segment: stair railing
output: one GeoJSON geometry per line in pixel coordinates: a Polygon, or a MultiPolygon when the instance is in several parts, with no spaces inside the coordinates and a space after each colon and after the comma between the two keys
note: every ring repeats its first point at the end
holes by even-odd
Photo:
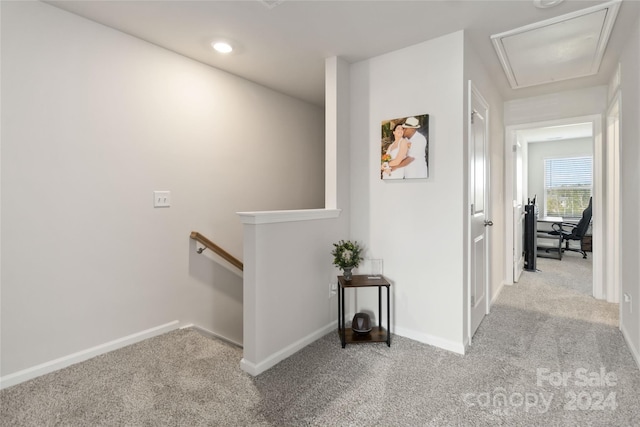
{"type": "Polygon", "coordinates": [[[243,272],[243,263],[232,255],[226,251],[198,232],[192,230],[190,238],[195,240],[204,245],[204,248],[200,248],[196,251],[201,254],[205,249],[209,249],[234,266],[243,272]]]}

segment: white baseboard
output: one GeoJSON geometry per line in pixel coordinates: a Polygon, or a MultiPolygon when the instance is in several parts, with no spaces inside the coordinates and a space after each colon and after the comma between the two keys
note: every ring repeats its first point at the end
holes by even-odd
{"type": "Polygon", "coordinates": [[[182,329],[191,328],[196,330],[200,333],[208,337],[221,340],[231,344],[238,347],[243,348],[243,344],[209,330],[201,327],[194,324],[188,324],[179,328],[182,329]]]}
{"type": "Polygon", "coordinates": [[[492,306],[498,298],[503,289],[505,285],[505,282],[501,282],[500,286],[492,297],[490,304],[492,306]]]}
{"type": "Polygon", "coordinates": [[[64,368],[72,365],[126,346],[178,329],[180,323],[176,320],[165,324],[123,337],[103,344],[44,363],[1,377],[0,378],[0,390],[64,368]]]}
{"type": "Polygon", "coordinates": [[[247,360],[243,358],[240,363],[241,369],[254,377],[274,366],[281,361],[289,357],[308,345],[325,335],[331,331],[337,328],[337,320],[336,320],[310,334],[279,351],[271,355],[265,359],[256,363],[247,360]]]}
{"type": "Polygon", "coordinates": [[[394,333],[401,336],[420,342],[447,350],[458,354],[465,355],[465,343],[462,341],[459,342],[447,340],[439,337],[403,328],[395,327],[394,333]]]}
{"type": "Polygon", "coordinates": [[[640,350],[634,347],[633,345],[633,341],[623,325],[621,325],[620,328],[621,331],[628,347],[639,369],[640,369],[640,350]]]}

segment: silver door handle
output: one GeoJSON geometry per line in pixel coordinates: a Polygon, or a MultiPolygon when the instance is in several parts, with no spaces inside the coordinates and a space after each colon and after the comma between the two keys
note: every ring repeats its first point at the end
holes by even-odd
{"type": "Polygon", "coordinates": [[[487,226],[493,226],[493,222],[490,220],[485,220],[484,223],[485,228],[487,226]]]}

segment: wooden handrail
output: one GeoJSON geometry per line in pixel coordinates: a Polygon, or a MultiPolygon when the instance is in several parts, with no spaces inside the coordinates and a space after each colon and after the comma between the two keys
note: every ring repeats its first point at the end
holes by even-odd
{"type": "Polygon", "coordinates": [[[198,232],[192,230],[190,238],[195,240],[199,242],[212,251],[239,269],[243,271],[243,263],[207,238],[198,232]]]}

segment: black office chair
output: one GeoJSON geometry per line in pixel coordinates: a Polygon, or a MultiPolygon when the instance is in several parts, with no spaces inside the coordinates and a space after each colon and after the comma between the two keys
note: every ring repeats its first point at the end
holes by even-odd
{"type": "Polygon", "coordinates": [[[581,219],[577,224],[564,222],[552,224],[552,230],[546,233],[553,236],[561,236],[560,251],[572,251],[582,253],[583,258],[587,259],[587,253],[582,248],[578,249],[570,248],[568,243],[572,240],[581,242],[583,238],[588,230],[592,217],[592,198],[590,198],[587,208],[583,211],[581,219]],[[565,247],[561,248],[564,241],[565,247]]]}

